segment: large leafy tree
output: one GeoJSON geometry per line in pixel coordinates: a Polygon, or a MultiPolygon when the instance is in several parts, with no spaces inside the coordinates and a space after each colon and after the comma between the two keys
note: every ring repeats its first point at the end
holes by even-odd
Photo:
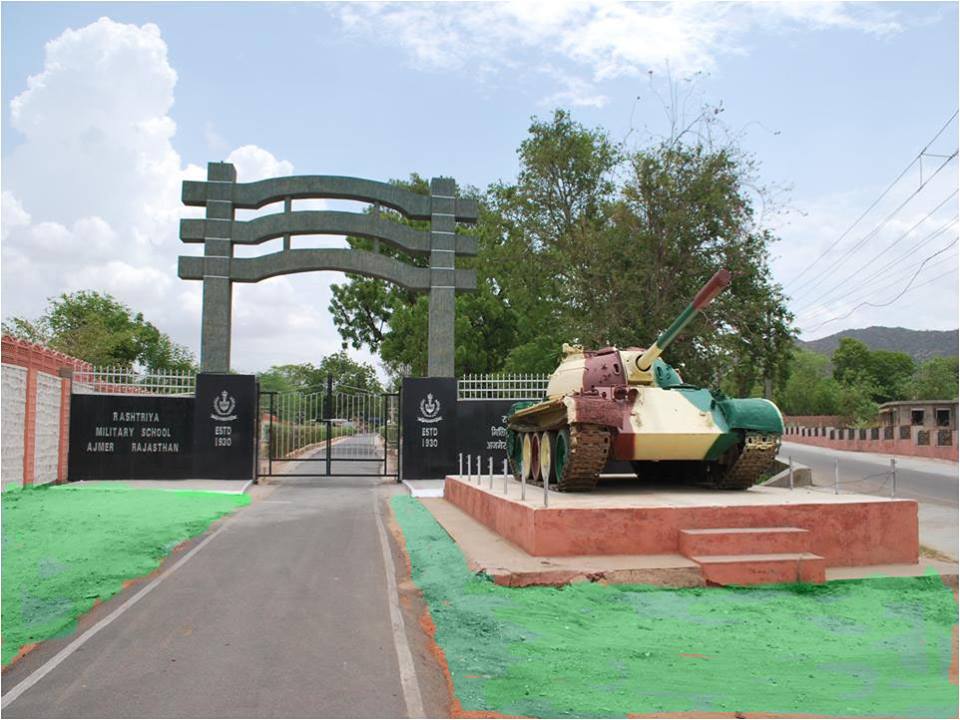
{"type": "MultiPolygon", "coordinates": [[[[634,152],[629,161],[630,171],[613,215],[612,247],[605,259],[607,280],[603,294],[586,294],[585,331],[596,342],[647,344],[678,315],[706,280],[721,266],[733,271],[733,285],[706,311],[707,319],[696,320],[668,351],[668,361],[677,366],[689,382],[716,383],[726,377],[736,394],[748,394],[760,379],[784,376],[794,333],[781,290],[770,278],[768,248],[775,238],[757,223],[749,190],[752,166],[727,148],[714,149],[701,144],[688,145],[676,139],[634,152]]],[[[604,269],[596,268],[597,281],[604,269]]]]}
{"type": "MultiPolygon", "coordinates": [[[[721,266],[734,271],[734,287],[717,302],[708,320],[697,320],[669,351],[667,358],[692,382],[719,383],[740,394],[785,376],[794,333],[780,288],[769,280],[768,247],[774,238],[755,217],[751,191],[754,168],[734,147],[719,147],[681,135],[628,153],[601,129],[582,126],[561,109],[547,119],[533,119],[518,152],[520,169],[515,181],[493,183],[481,197],[480,220],[472,231],[478,239],[479,255],[461,264],[478,270],[479,293],[457,297],[456,364],[457,373],[490,371],[547,372],[556,367],[563,341],[592,345],[647,346],[689,302],[699,287],[721,266]]],[[[352,277],[335,291],[331,311],[345,341],[377,351],[393,374],[422,374],[426,371],[427,301],[381,282],[352,277]]],[[[426,193],[426,182],[414,175],[403,186],[426,193]]],[[[351,238],[351,246],[371,248],[369,241],[351,238]]]]}
{"type": "Polygon", "coordinates": [[[195,369],[194,357],[188,349],[174,342],[151,323],[146,321],[142,313],[135,313],[127,306],[108,294],[94,291],[78,291],[51,299],[45,312],[36,321],[14,316],[3,323],[3,333],[41,344],[98,366],[131,367],[136,366],[149,369],[195,369]]]}

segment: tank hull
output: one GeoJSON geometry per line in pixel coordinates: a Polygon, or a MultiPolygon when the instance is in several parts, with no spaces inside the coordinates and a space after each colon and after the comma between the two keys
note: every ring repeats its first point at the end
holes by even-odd
{"type": "MultiPolygon", "coordinates": [[[[514,447],[526,436],[535,436],[538,448],[556,442],[557,433],[576,428],[582,443],[604,443],[609,447],[603,464],[610,460],[626,461],[634,463],[682,461],[703,463],[703,480],[716,487],[750,487],[775,457],[784,428],[782,416],[774,404],[764,399],[724,399],[705,389],[688,386],[669,387],[620,385],[609,387],[594,387],[589,393],[573,394],[514,408],[508,422],[509,432],[514,434],[514,447]]],[[[524,472],[522,457],[517,454],[511,456],[518,475],[524,472]]],[[[549,480],[564,488],[563,478],[556,476],[549,480]]],[[[550,451],[544,449],[545,465],[549,465],[550,451]]],[[[575,484],[580,488],[587,483],[580,477],[575,484]]],[[[535,482],[541,479],[528,472],[529,479],[535,482]]],[[[601,465],[594,471],[598,477],[601,465]]]]}

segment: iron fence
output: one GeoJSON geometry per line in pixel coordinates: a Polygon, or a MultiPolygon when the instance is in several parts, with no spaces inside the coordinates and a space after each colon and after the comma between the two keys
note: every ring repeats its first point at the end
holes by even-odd
{"type": "Polygon", "coordinates": [[[458,380],[458,400],[541,400],[545,395],[550,375],[545,374],[518,373],[502,373],[498,374],[468,374],[458,380]]]}
{"type": "Polygon", "coordinates": [[[117,394],[140,395],[191,396],[195,394],[196,386],[196,372],[192,370],[137,370],[129,368],[109,367],[97,367],[90,369],[79,369],[74,371],[72,378],[72,392],[76,394],[117,394]]]}

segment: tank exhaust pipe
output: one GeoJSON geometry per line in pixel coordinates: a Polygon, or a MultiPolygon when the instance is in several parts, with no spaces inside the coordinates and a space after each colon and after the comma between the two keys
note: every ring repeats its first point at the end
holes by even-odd
{"type": "Polygon", "coordinates": [[[673,322],[641,356],[637,358],[636,363],[637,368],[642,371],[648,371],[654,362],[673,341],[692,319],[696,316],[706,307],[724,290],[730,285],[732,276],[730,271],[726,269],[721,269],[700,289],[692,301],[676,318],[673,322]]]}

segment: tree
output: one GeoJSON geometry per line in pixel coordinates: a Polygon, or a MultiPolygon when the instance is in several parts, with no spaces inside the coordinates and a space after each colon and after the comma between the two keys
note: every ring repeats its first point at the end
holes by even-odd
{"type": "MultiPolygon", "coordinates": [[[[494,182],[480,198],[479,224],[469,232],[477,237],[479,253],[462,264],[477,270],[479,292],[457,297],[456,372],[548,372],[556,367],[563,342],[581,343],[589,347],[649,345],[693,297],[701,285],[721,266],[734,271],[734,287],[718,300],[708,320],[697,320],[670,349],[667,357],[691,383],[716,384],[726,377],[728,386],[741,395],[766,382],[785,378],[794,333],[780,288],[769,280],[768,246],[775,239],[753,215],[753,164],[734,149],[677,137],[628,154],[601,129],[582,126],[566,111],[558,110],[547,120],[534,118],[518,151],[520,169],[515,182],[494,182]]],[[[345,341],[377,351],[393,376],[426,371],[427,301],[380,283],[351,277],[347,285],[335,288],[331,311],[345,341]]],[[[425,181],[415,176],[402,185],[417,192],[427,192],[425,181]]],[[[353,247],[369,247],[369,241],[350,238],[353,247]]]]}
{"type": "Polygon", "coordinates": [[[851,338],[842,338],[832,357],[834,367],[833,376],[845,387],[857,385],[871,388],[871,398],[876,404],[906,398],[910,382],[915,370],[915,364],[910,356],[904,353],[881,350],[871,351],[867,345],[861,341],[851,338]]]}
{"type": "Polygon", "coordinates": [[[793,353],[789,371],[789,376],[777,396],[777,403],[785,414],[794,415],[833,415],[839,412],[840,385],[831,377],[828,369],[829,359],[818,353],[797,348],[793,353]]]}
{"type": "Polygon", "coordinates": [[[937,357],[929,360],[918,367],[913,376],[908,387],[909,399],[924,400],[956,400],[958,396],[958,372],[960,372],[960,364],[957,357],[937,357]]]}
{"type": "Polygon", "coordinates": [[[383,388],[372,365],[351,359],[346,352],[342,351],[322,358],[318,366],[308,363],[279,365],[259,374],[261,390],[281,393],[299,391],[321,392],[326,390],[328,375],[332,377],[334,392],[353,393],[360,391],[372,393],[383,393],[383,388]]]}
{"type": "MultiPolygon", "coordinates": [[[[425,375],[427,371],[429,297],[379,280],[349,275],[346,283],[334,285],[330,311],[346,347],[348,343],[358,349],[365,346],[378,353],[394,382],[405,375],[425,375]]],[[[476,267],[478,272],[478,289],[476,293],[461,293],[456,296],[455,363],[457,373],[488,372],[498,369],[514,343],[514,319],[487,274],[474,258],[458,259],[458,267],[476,267]]],[[[417,266],[426,266],[426,258],[408,255],[395,249],[382,247],[365,238],[347,237],[350,247],[382,253],[417,266]]],[[[393,184],[421,194],[430,194],[428,181],[413,173],[407,181],[392,180],[393,184]]],[[[410,221],[391,210],[380,209],[381,217],[406,224],[421,230],[428,229],[428,224],[421,221],[410,221]]],[[[483,236],[476,230],[457,229],[478,236],[478,243],[483,245],[483,236]]],[[[489,214],[481,211],[481,223],[489,221],[489,214]]],[[[467,198],[473,193],[469,189],[461,194],[467,198]]]]}
{"type": "Polygon", "coordinates": [[[877,350],[870,353],[870,368],[873,381],[878,388],[873,400],[880,403],[896,400],[906,399],[909,392],[910,383],[916,369],[916,365],[912,358],[906,353],[883,350],[877,350]]]}
{"type": "Polygon", "coordinates": [[[92,291],[79,291],[49,300],[47,310],[35,322],[18,316],[3,322],[3,332],[33,342],[39,343],[97,366],[111,366],[129,368],[135,365],[152,370],[169,369],[195,369],[195,359],[188,349],[174,342],[151,323],[146,321],[142,313],[136,313],[109,294],[92,291]]]}
{"type": "Polygon", "coordinates": [[[837,403],[838,414],[842,416],[845,423],[856,426],[868,426],[876,423],[878,411],[878,406],[874,399],[878,392],[878,388],[869,377],[864,375],[850,379],[847,383],[840,386],[837,403]]]}

